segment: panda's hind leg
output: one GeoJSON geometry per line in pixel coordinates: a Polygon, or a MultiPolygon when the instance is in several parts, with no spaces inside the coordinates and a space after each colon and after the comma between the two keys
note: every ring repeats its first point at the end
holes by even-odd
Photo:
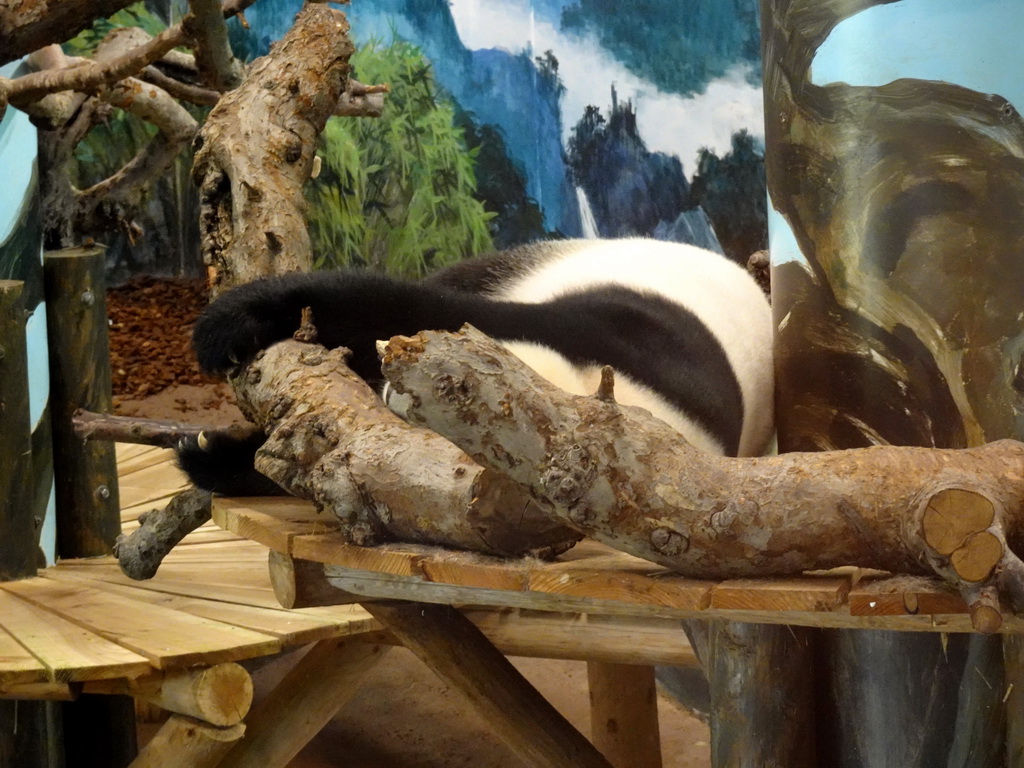
{"type": "Polygon", "coordinates": [[[254,466],[255,454],[267,438],[259,431],[243,436],[220,432],[205,433],[198,437],[184,438],[177,447],[177,464],[195,486],[224,496],[255,496],[284,495],[285,491],[271,480],[257,471],[254,466]]]}

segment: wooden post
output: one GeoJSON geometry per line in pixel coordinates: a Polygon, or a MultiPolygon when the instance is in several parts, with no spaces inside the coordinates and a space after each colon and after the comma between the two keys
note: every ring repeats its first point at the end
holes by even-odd
{"type": "Polygon", "coordinates": [[[707,669],[711,694],[711,739],[712,765],[748,768],[764,766],[785,766],[789,768],[812,768],[816,766],[815,684],[813,666],[808,663],[815,631],[805,628],[712,621],[708,629],[707,650],[707,669]]]}
{"type": "Polygon", "coordinates": [[[657,705],[657,692],[653,666],[620,664],[595,661],[588,661],[589,690],[591,709],[591,737],[594,744],[615,768],[661,768],[662,760],[657,705]]]}
{"type": "Polygon", "coordinates": [[[49,341],[57,515],[57,549],[60,557],[85,557],[109,554],[120,531],[119,507],[114,446],[108,442],[86,442],[74,437],[71,418],[78,407],[101,413],[112,410],[111,378],[105,304],[104,251],[100,248],[71,248],[44,254],[44,277],[49,341]]]}
{"type": "Polygon", "coordinates": [[[25,313],[22,295],[23,285],[20,281],[0,280],[0,519],[0,582],[35,575],[37,563],[37,524],[33,517],[31,470],[31,430],[28,395],[27,356],[24,326],[25,313]]]}
{"type": "MultiPolygon", "coordinates": [[[[104,252],[102,247],[65,249],[44,254],[44,290],[47,308],[57,524],[57,554],[61,558],[84,557],[110,554],[121,528],[114,444],[104,441],[84,441],[73,434],[72,416],[78,407],[97,412],[112,411],[111,378],[105,304],[104,252]]],[[[133,700],[127,696],[84,695],[74,702],[63,703],[65,755],[69,768],[87,765],[120,768],[133,759],[137,751],[133,700]]]]}
{"type": "Polygon", "coordinates": [[[468,619],[452,607],[419,603],[376,603],[363,606],[443,680],[463,696],[467,703],[490,724],[495,734],[521,756],[526,764],[540,768],[611,768],[610,763],[556,710],[525,679],[468,619]]]}

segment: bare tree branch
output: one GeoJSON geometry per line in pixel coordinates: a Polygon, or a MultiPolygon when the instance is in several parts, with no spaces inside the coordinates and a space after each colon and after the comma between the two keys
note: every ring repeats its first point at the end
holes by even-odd
{"type": "MultiPolygon", "coordinates": [[[[166,55],[174,48],[189,42],[182,23],[171,27],[137,48],[120,57],[101,66],[91,62],[62,70],[50,70],[29,74],[12,81],[6,81],[9,103],[18,107],[37,100],[50,93],[63,90],[73,90],[91,93],[102,87],[136,74],[150,64],[166,55]]],[[[229,17],[252,5],[257,0],[228,0],[223,7],[224,16],[229,17]]],[[[6,80],[0,78],[0,86],[6,80]]]]}
{"type": "Polygon", "coordinates": [[[378,85],[366,85],[350,78],[346,91],[342,93],[333,113],[336,116],[361,117],[379,117],[383,114],[384,102],[384,95],[390,91],[390,87],[386,84],[378,85]]]}
{"type": "Polygon", "coordinates": [[[502,555],[561,552],[579,539],[571,529],[549,519],[502,475],[483,469],[454,445],[431,431],[414,428],[389,411],[379,397],[345,365],[346,349],[328,351],[316,344],[286,341],[269,348],[233,380],[240,407],[269,434],[257,457],[257,469],[293,494],[310,499],[342,520],[342,533],[352,542],[366,546],[388,540],[419,541],[502,555]]]}
{"type": "Polygon", "coordinates": [[[219,92],[182,82],[166,74],[155,66],[151,65],[145,68],[140,76],[142,80],[158,86],[175,98],[190,103],[203,106],[214,106],[220,98],[219,92]]]}
{"type": "Polygon", "coordinates": [[[970,606],[975,629],[995,632],[1000,622],[998,592],[1018,609],[1024,608],[1024,564],[1013,551],[1024,539],[1024,444],[1009,440],[964,450],[885,447],[740,459],[709,455],[690,447],[672,429],[641,409],[622,408],[601,398],[572,397],[548,383],[500,346],[471,328],[462,334],[424,333],[410,339],[396,337],[386,347],[383,371],[398,392],[412,394],[411,420],[442,433],[482,463],[519,481],[556,518],[609,545],[695,577],[720,578],[790,574],[812,569],[854,565],[908,573],[934,572],[958,587],[970,606]]]}
{"type": "Polygon", "coordinates": [[[203,434],[208,437],[228,436],[242,440],[251,435],[257,428],[250,424],[225,427],[215,427],[152,419],[118,416],[87,411],[80,409],[73,415],[72,422],[74,434],[83,440],[106,440],[125,443],[134,443],[169,448],[175,448],[181,440],[203,434]]]}
{"type": "Polygon", "coordinates": [[[19,0],[15,2],[0,2],[0,64],[7,63],[51,44],[63,42],[70,39],[89,26],[96,18],[110,16],[136,0],[19,0]]]}
{"type": "Polygon", "coordinates": [[[194,136],[198,126],[190,114],[174,99],[160,88],[133,78],[128,78],[116,84],[103,94],[104,100],[156,126],[161,133],[152,140],[130,161],[116,173],[93,186],[77,193],[76,214],[80,227],[87,230],[96,228],[95,216],[121,218],[121,209],[131,211],[137,206],[145,187],[165,171],[194,136]]]}
{"type": "Polygon", "coordinates": [[[191,12],[182,22],[184,30],[191,40],[197,66],[203,83],[218,91],[232,90],[241,82],[241,67],[232,53],[228,37],[228,32],[220,0],[188,0],[191,12]]]}
{"type": "Polygon", "coordinates": [[[145,580],[153,577],[166,554],[189,533],[200,526],[211,518],[211,494],[193,487],[174,496],[165,508],[152,510],[139,516],[140,527],[128,536],[120,535],[114,545],[114,554],[118,559],[121,570],[130,578],[137,580],[145,580]]]}

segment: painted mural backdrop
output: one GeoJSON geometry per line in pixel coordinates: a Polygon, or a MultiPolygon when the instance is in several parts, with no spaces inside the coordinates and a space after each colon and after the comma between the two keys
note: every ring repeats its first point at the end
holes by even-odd
{"type": "MultiPolygon", "coordinates": [[[[365,82],[389,82],[393,88],[383,120],[336,120],[326,132],[324,171],[311,190],[313,236],[326,263],[372,264],[410,275],[481,251],[544,237],[643,235],[719,248],[740,262],[765,244],[765,228],[758,8],[755,0],[648,0],[642,8],[599,0],[355,0],[346,10],[359,51],[354,60],[355,76],[365,82]]],[[[232,29],[237,54],[257,57],[290,26],[299,0],[262,0],[246,12],[251,30],[232,29]]]]}
{"type": "MultiPolygon", "coordinates": [[[[31,475],[34,515],[38,524],[42,549],[50,564],[54,559],[53,459],[50,434],[48,358],[42,271],[42,237],[37,195],[36,132],[26,115],[9,107],[0,121],[0,166],[3,170],[4,183],[0,185],[0,278],[25,282],[23,297],[29,315],[26,320],[28,359],[30,414],[32,429],[31,475]]],[[[18,63],[0,66],[0,75],[10,77],[15,73],[18,63]]]]}
{"type": "MultiPolygon", "coordinates": [[[[780,450],[822,450],[884,443],[944,447],[976,445],[1003,437],[1024,438],[1024,131],[1020,41],[1024,26],[1020,0],[763,0],[767,168],[770,193],[773,309],[776,321],[777,417],[780,450]]],[[[986,768],[1019,763],[1019,752],[1005,763],[1008,719],[1003,653],[1014,668],[1021,660],[997,638],[974,635],[939,636],[913,633],[825,631],[821,676],[828,689],[819,709],[819,734],[834,765],[844,768],[931,766],[986,768]]]]}
{"type": "Polygon", "coordinates": [[[1024,120],[1024,81],[1020,77],[1019,41],[1024,33],[1024,14],[1015,0],[936,0],[788,2],[778,1],[766,42],[778,52],[765,77],[774,270],[775,310],[779,328],[780,446],[786,450],[850,447],[882,442],[947,447],[975,445],[1003,437],[1024,437],[1024,278],[1024,120]],[[819,13],[830,5],[836,14],[819,13]]]}

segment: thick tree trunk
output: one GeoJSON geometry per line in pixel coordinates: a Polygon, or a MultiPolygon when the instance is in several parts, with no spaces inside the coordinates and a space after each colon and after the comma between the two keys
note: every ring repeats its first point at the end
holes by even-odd
{"type": "Polygon", "coordinates": [[[221,98],[200,131],[192,178],[200,189],[203,252],[215,290],[290,271],[309,271],[312,267],[310,243],[304,216],[303,184],[310,177],[315,151],[315,141],[346,88],[349,71],[348,59],[355,50],[347,36],[348,24],[343,14],[323,4],[306,4],[299,13],[292,29],[276,44],[269,55],[254,62],[243,84],[221,98]]]}

